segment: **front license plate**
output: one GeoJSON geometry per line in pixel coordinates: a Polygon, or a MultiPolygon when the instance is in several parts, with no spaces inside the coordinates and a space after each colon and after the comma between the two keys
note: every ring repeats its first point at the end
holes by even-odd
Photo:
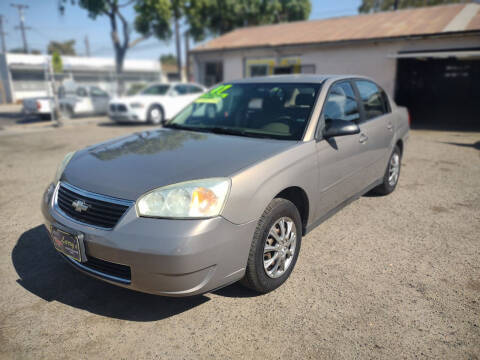
{"type": "Polygon", "coordinates": [[[51,229],[51,236],[54,247],[60,252],[74,259],[80,263],[82,258],[80,244],[77,236],[63,231],[53,227],[51,229]]]}

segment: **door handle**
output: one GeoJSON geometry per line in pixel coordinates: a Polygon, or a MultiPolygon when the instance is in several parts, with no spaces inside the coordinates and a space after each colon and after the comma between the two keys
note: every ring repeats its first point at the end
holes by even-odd
{"type": "Polygon", "coordinates": [[[368,136],[367,136],[363,133],[361,133],[359,138],[359,142],[362,143],[362,144],[367,142],[368,138],[368,136]]]}
{"type": "Polygon", "coordinates": [[[393,125],[390,121],[388,124],[387,122],[387,128],[388,130],[392,130],[393,129],[393,125]]]}

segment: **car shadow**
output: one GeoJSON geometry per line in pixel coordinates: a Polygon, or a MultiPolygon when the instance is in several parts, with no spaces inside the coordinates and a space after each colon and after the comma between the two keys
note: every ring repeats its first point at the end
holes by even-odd
{"type": "Polygon", "coordinates": [[[207,296],[200,296],[185,298],[170,298],[142,293],[115,286],[90,277],[74,269],[59,256],[51,244],[47,231],[43,225],[39,225],[23,233],[18,240],[12,252],[12,261],[19,278],[17,282],[28,291],[49,302],[55,301],[96,314],[108,317],[125,320],[143,322],[161,320],[185,312],[210,300],[207,296]]]}
{"type": "Polygon", "coordinates": [[[231,298],[251,298],[256,297],[264,295],[262,294],[246,288],[239,284],[239,281],[228,286],[219,289],[212,292],[213,293],[219,296],[231,298]]]}

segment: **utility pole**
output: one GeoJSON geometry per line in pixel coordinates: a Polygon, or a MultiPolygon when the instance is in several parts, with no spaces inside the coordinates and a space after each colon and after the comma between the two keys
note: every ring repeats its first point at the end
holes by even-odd
{"type": "Polygon", "coordinates": [[[3,22],[4,16],[2,15],[0,15],[0,35],[2,42],[2,53],[5,54],[6,54],[7,50],[6,51],[6,46],[5,35],[8,34],[4,32],[3,27],[3,22]]]}
{"type": "Polygon", "coordinates": [[[182,71],[181,50],[181,40],[180,36],[179,23],[178,18],[175,18],[174,24],[175,30],[175,38],[176,46],[177,60],[178,74],[181,82],[183,81],[182,76],[182,71]]]}
{"type": "Polygon", "coordinates": [[[24,52],[28,54],[29,52],[26,36],[26,30],[30,30],[30,27],[26,27],[24,23],[25,21],[24,13],[24,9],[28,9],[29,7],[28,5],[20,4],[11,4],[11,6],[17,8],[19,14],[20,22],[19,26],[16,26],[15,29],[20,29],[22,34],[23,44],[24,48],[24,52]]]}
{"type": "Polygon", "coordinates": [[[85,49],[86,57],[90,57],[90,51],[89,40],[88,35],[85,35],[84,41],[85,45],[85,49]]]}
{"type": "Polygon", "coordinates": [[[190,78],[190,57],[189,38],[189,32],[188,30],[184,33],[185,39],[185,59],[186,57],[185,64],[185,70],[186,80],[188,83],[191,79],[190,78]]]}

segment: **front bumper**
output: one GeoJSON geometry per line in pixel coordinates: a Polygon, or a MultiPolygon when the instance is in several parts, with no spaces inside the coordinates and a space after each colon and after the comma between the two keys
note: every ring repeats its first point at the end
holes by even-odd
{"type": "Polygon", "coordinates": [[[118,122],[147,122],[146,112],[144,108],[133,109],[126,105],[126,111],[111,111],[109,108],[108,114],[109,118],[113,121],[118,122]]]}
{"type": "Polygon", "coordinates": [[[53,194],[46,193],[42,203],[42,210],[49,232],[52,225],[64,231],[75,234],[82,233],[86,257],[130,268],[130,280],[119,276],[111,278],[111,273],[98,271],[98,267],[89,267],[89,262],[79,263],[67,257],[68,262],[81,271],[92,276],[117,285],[138,291],[169,296],[188,296],[201,294],[237,281],[243,277],[256,221],[240,225],[234,224],[221,217],[202,220],[177,220],[142,218],[137,216],[134,206],[129,209],[112,230],[104,230],[81,224],[56,210],[53,204],[53,194]]]}

